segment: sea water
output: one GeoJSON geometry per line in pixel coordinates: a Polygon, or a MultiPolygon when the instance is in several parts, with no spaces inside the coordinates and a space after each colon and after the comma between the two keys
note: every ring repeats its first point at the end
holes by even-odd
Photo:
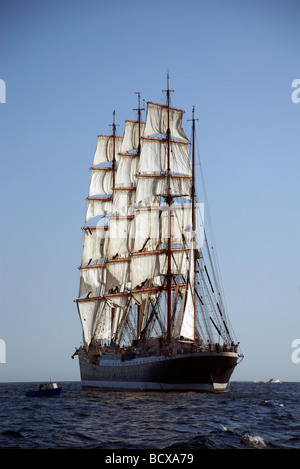
{"type": "Polygon", "coordinates": [[[184,454],[203,449],[300,449],[300,383],[275,383],[231,382],[229,392],[218,394],[210,394],[191,392],[177,392],[161,393],[157,392],[133,393],[82,391],[80,382],[61,382],[62,392],[60,396],[48,398],[27,398],[24,391],[37,387],[39,383],[0,383],[0,449],[58,449],[147,450],[154,449],[162,451],[164,455],[169,452],[184,454]]]}

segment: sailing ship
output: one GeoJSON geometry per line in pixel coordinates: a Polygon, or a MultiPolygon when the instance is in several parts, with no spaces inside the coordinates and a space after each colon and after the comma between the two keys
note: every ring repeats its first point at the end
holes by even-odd
{"type": "Polygon", "coordinates": [[[171,106],[169,80],[168,76],[165,105],[147,101],[146,120],[142,122],[142,111],[139,92],[138,97],[137,120],[125,120],[124,136],[117,136],[115,110],[111,135],[99,135],[93,160],[85,223],[83,230],[83,250],[80,271],[79,297],[76,301],[83,330],[83,343],[73,356],[78,355],[82,387],[104,390],[129,391],[202,391],[218,392],[225,391],[233,371],[241,355],[228,319],[218,280],[218,275],[212,261],[214,256],[210,251],[204,226],[204,204],[197,203],[195,185],[195,116],[193,107],[192,120],[192,138],[188,139],[182,125],[184,111],[171,106]]]}

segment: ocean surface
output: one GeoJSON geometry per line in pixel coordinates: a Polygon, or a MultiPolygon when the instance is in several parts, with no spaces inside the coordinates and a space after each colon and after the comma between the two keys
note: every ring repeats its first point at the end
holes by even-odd
{"type": "Polygon", "coordinates": [[[63,390],[60,396],[48,398],[29,398],[25,396],[25,391],[38,386],[39,383],[0,383],[0,449],[86,449],[129,450],[137,449],[187,452],[202,449],[300,449],[300,382],[294,383],[231,382],[229,391],[224,394],[178,393],[119,393],[83,391],[79,382],[61,382],[63,390]]]}

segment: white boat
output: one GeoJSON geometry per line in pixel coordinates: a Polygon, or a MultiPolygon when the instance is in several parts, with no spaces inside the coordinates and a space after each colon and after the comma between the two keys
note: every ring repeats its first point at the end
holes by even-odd
{"type": "Polygon", "coordinates": [[[57,385],[57,383],[50,381],[51,382],[44,383],[40,383],[39,388],[34,390],[27,391],[26,394],[27,397],[48,397],[60,395],[62,388],[57,385]]]}
{"type": "Polygon", "coordinates": [[[280,383],[282,382],[278,379],[272,378],[268,380],[268,383],[280,383]]]}

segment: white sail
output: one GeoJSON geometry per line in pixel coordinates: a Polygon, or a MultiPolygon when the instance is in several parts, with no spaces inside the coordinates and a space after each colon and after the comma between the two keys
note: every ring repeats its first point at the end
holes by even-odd
{"type": "Polygon", "coordinates": [[[95,293],[98,288],[106,283],[106,272],[105,265],[103,264],[101,265],[93,265],[86,268],[81,268],[80,273],[80,280],[79,297],[91,292],[91,296],[95,296],[95,293]]]}
{"type": "Polygon", "coordinates": [[[96,314],[94,331],[93,332],[93,337],[94,339],[111,340],[111,309],[107,303],[103,301],[102,302],[102,310],[100,313],[96,314]]]}
{"type": "Polygon", "coordinates": [[[150,210],[136,210],[135,213],[134,219],[132,222],[129,239],[131,252],[138,252],[142,250],[153,250],[158,248],[160,241],[160,211],[156,209],[150,210]]]}
{"type": "Polygon", "coordinates": [[[113,148],[115,144],[115,159],[118,161],[118,154],[121,150],[121,147],[123,138],[115,135],[115,143],[113,142],[114,137],[106,135],[99,135],[97,140],[97,144],[96,149],[94,156],[93,165],[94,166],[104,163],[113,161],[113,155],[114,157],[113,148]]]}
{"type": "Polygon", "coordinates": [[[132,211],[131,209],[134,205],[136,200],[135,188],[115,188],[113,196],[113,200],[112,209],[114,214],[123,215],[130,215],[132,211]]]}
{"type": "Polygon", "coordinates": [[[119,160],[118,167],[116,172],[115,187],[129,187],[136,183],[136,176],[138,164],[138,155],[127,153],[123,153],[119,155],[119,160]]]}
{"type": "MultiPolygon", "coordinates": [[[[137,149],[139,144],[139,123],[138,121],[126,120],[125,122],[125,126],[124,135],[121,147],[121,154],[130,150],[137,149]]],[[[144,133],[145,124],[144,122],[140,122],[140,127],[141,137],[144,133]]]]}
{"type": "Polygon", "coordinates": [[[81,266],[87,264],[91,261],[95,261],[102,258],[106,257],[105,254],[105,247],[106,229],[102,226],[97,227],[91,227],[84,229],[84,235],[83,250],[81,266]]]}
{"type": "Polygon", "coordinates": [[[139,208],[134,211],[135,216],[132,222],[132,230],[130,234],[130,240],[129,249],[133,252],[138,252],[142,250],[150,250],[157,249],[161,243],[167,243],[169,236],[169,215],[171,218],[171,244],[189,244],[193,238],[193,234],[191,229],[192,219],[192,205],[178,206],[173,205],[170,209],[166,204],[165,206],[156,206],[149,208],[139,208]]]}
{"type": "MultiPolygon", "coordinates": [[[[151,138],[143,138],[142,141],[141,151],[139,165],[139,173],[167,172],[168,168],[168,143],[165,139],[151,138]]],[[[191,161],[189,153],[188,143],[184,142],[176,142],[172,141],[170,145],[170,170],[171,172],[183,174],[191,176],[192,174],[192,170],[191,161]]]]}
{"type": "MultiPolygon", "coordinates": [[[[146,123],[144,134],[148,136],[160,134],[166,134],[168,127],[168,107],[157,103],[148,102],[146,123]]],[[[171,107],[169,111],[170,120],[169,124],[172,137],[182,139],[188,142],[188,140],[182,128],[182,118],[184,111],[179,109],[173,108],[171,107]]]]}
{"type": "Polygon", "coordinates": [[[89,196],[94,196],[104,194],[112,194],[113,186],[113,172],[112,168],[92,168],[91,181],[90,183],[89,196]]]}
{"type": "Polygon", "coordinates": [[[180,197],[180,196],[190,198],[191,190],[190,178],[186,176],[181,176],[173,175],[169,178],[165,175],[146,175],[138,174],[137,180],[136,199],[137,202],[150,200],[154,196],[166,196],[168,193],[168,179],[170,179],[170,194],[175,197],[175,196],[180,197]]]}
{"type": "Polygon", "coordinates": [[[92,301],[86,300],[88,301],[78,301],[77,304],[78,310],[82,325],[83,331],[83,337],[86,348],[91,344],[92,339],[110,339],[111,334],[110,323],[110,309],[103,300],[98,300],[92,301]]]}
{"type": "Polygon", "coordinates": [[[167,205],[162,212],[161,217],[161,221],[162,231],[161,240],[164,244],[168,242],[169,234],[169,216],[171,216],[171,244],[185,244],[191,240],[192,210],[192,206],[190,205],[178,206],[174,205],[170,209],[167,205]]]}
{"type": "MultiPolygon", "coordinates": [[[[160,252],[156,251],[152,252],[150,251],[132,255],[130,269],[130,276],[131,286],[133,289],[147,280],[152,280],[152,283],[159,285],[163,283],[161,276],[167,274],[168,264],[167,254],[164,250],[160,252]]],[[[172,251],[171,264],[171,272],[174,274],[186,275],[188,271],[188,263],[187,252],[184,250],[175,251],[172,251]]]]}
{"type": "Polygon", "coordinates": [[[120,286],[124,287],[124,286],[129,284],[130,278],[130,259],[124,259],[120,260],[113,260],[106,263],[107,274],[106,287],[106,291],[111,291],[109,290],[116,288],[114,287],[120,286]]]}
{"type": "Polygon", "coordinates": [[[128,240],[129,229],[131,221],[131,218],[125,216],[117,217],[110,217],[109,231],[107,240],[106,253],[105,257],[110,258],[117,256],[120,257],[126,257],[129,255],[128,240]]]}
{"type": "MultiPolygon", "coordinates": [[[[123,288],[126,286],[132,289],[143,283],[146,279],[152,280],[154,284],[162,285],[161,275],[167,275],[167,256],[165,251],[146,252],[139,254],[135,254],[129,258],[110,260],[103,264],[89,266],[81,268],[80,277],[80,282],[79,297],[91,292],[91,296],[95,296],[95,292],[98,287],[104,285],[107,292],[119,286],[123,288]]],[[[186,275],[188,271],[187,250],[172,250],[171,269],[172,273],[177,274],[186,275]]]]}
{"type": "Polygon", "coordinates": [[[90,219],[98,216],[102,216],[112,212],[112,208],[113,204],[111,198],[106,198],[106,200],[103,196],[103,198],[88,198],[87,201],[86,222],[90,220],[90,219]]]}
{"type": "Polygon", "coordinates": [[[194,302],[194,282],[195,278],[194,271],[194,250],[191,246],[190,253],[190,262],[189,281],[188,286],[185,306],[182,324],[181,327],[180,335],[187,339],[194,340],[194,327],[195,329],[194,322],[195,315],[194,302]]]}
{"type": "Polygon", "coordinates": [[[160,259],[160,254],[156,253],[147,253],[142,255],[133,255],[131,259],[131,265],[130,267],[131,271],[130,273],[131,285],[134,289],[137,285],[141,285],[145,280],[149,279],[153,279],[161,274],[160,259]]]}

